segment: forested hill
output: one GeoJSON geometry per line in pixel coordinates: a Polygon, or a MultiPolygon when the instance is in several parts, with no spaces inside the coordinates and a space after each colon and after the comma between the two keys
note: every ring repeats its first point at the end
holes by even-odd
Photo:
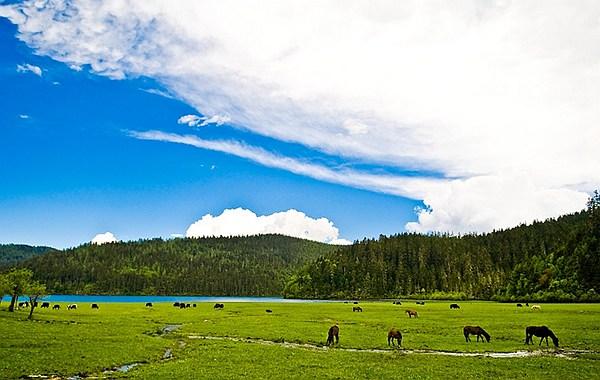
{"type": "Polygon", "coordinates": [[[261,236],[163,240],[159,239],[105,244],[101,245],[87,244],[75,248],[32,258],[21,264],[33,270],[35,278],[45,283],[51,293],[118,294],[166,294],[221,295],[252,296],[281,295],[286,279],[303,264],[338,248],[331,245],[279,235],[263,235],[261,236]]]}
{"type": "Polygon", "coordinates": [[[11,265],[24,260],[33,256],[40,255],[48,252],[55,251],[55,249],[50,247],[40,246],[33,246],[18,244],[0,244],[0,266],[11,265]]]}
{"type": "Polygon", "coordinates": [[[285,296],[312,298],[393,298],[410,295],[421,298],[476,298],[480,299],[549,301],[600,300],[597,293],[600,289],[600,196],[596,193],[587,210],[571,215],[487,234],[462,236],[403,234],[362,241],[321,257],[306,265],[291,277],[286,286],[285,296]]]}

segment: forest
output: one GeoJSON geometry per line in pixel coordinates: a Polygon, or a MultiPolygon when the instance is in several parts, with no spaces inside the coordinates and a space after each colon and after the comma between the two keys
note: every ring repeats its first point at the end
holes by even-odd
{"type": "Polygon", "coordinates": [[[599,301],[600,279],[600,194],[596,192],[589,200],[587,209],[577,213],[487,234],[456,236],[443,234],[427,235],[406,233],[390,236],[381,236],[377,239],[365,239],[350,246],[322,256],[306,264],[290,278],[284,291],[285,297],[320,298],[395,298],[401,297],[459,299],[478,299],[508,301],[518,300],[567,302],[572,301],[599,301]]]}
{"type": "Polygon", "coordinates": [[[44,283],[49,293],[66,294],[168,294],[252,296],[281,295],[286,279],[304,263],[337,248],[331,245],[279,235],[262,235],[263,236],[185,239],[181,238],[166,240],[158,239],[111,243],[99,245],[89,243],[73,248],[33,257],[21,262],[19,266],[33,271],[34,279],[44,283]]]}
{"type": "Polygon", "coordinates": [[[29,258],[34,256],[44,254],[53,251],[57,251],[53,248],[44,246],[32,246],[20,244],[0,244],[0,265],[10,265],[29,258]]]}

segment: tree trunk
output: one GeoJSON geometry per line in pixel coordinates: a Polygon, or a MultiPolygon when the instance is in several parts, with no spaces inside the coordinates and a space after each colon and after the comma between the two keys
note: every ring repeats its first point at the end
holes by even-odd
{"type": "Polygon", "coordinates": [[[10,312],[14,312],[15,306],[15,304],[18,298],[18,286],[15,286],[13,289],[13,295],[12,293],[11,303],[8,310],[10,312]]]}
{"type": "Polygon", "coordinates": [[[35,308],[35,302],[31,302],[30,307],[30,312],[28,318],[30,321],[32,318],[33,312],[35,308]]]}

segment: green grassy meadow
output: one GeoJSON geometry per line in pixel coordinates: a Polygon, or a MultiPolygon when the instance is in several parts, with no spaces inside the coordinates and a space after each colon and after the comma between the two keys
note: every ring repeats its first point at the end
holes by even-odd
{"type": "Polygon", "coordinates": [[[100,310],[92,310],[89,304],[79,304],[79,310],[66,310],[66,303],[60,310],[36,309],[33,321],[27,321],[28,309],[7,313],[8,303],[3,302],[0,308],[0,379],[15,379],[30,375],[53,375],[63,378],[76,375],[87,376],[138,378],[336,378],[388,378],[421,379],[455,377],[459,378],[600,379],[600,304],[542,304],[541,312],[493,302],[460,302],[461,310],[449,310],[449,302],[427,302],[424,307],[407,300],[401,307],[388,302],[361,302],[362,313],[351,311],[354,305],[341,302],[321,303],[226,303],[224,310],[213,310],[213,304],[198,303],[196,308],[176,309],[169,303],[155,303],[152,309],[140,304],[100,304],[100,310]],[[329,349],[228,340],[198,339],[203,336],[259,339],[269,341],[321,345],[325,344],[328,327],[337,322],[340,328],[340,345],[329,349]],[[465,352],[489,352],[542,351],[549,354],[522,358],[457,357],[428,353],[415,353],[410,350],[465,352]],[[534,338],[535,346],[524,345],[526,325],[548,325],[560,339],[560,348],[538,346],[539,338],[534,338]],[[480,325],[492,336],[490,343],[465,342],[462,332],[463,325],[480,325]],[[403,336],[402,349],[388,348],[387,332],[392,326],[401,329],[403,336]],[[127,372],[102,373],[104,370],[132,363],[143,363],[127,372]],[[409,319],[404,312],[408,308],[418,310],[419,318],[409,319]],[[168,325],[180,325],[174,332],[165,333],[162,329],[168,325]],[[562,350],[569,352],[568,358],[549,355],[562,350]],[[162,359],[168,348],[173,355],[170,359],[162,359]]]}

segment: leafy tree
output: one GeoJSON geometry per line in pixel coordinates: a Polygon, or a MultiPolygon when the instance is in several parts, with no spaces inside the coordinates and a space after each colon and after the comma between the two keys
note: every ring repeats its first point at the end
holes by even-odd
{"type": "Polygon", "coordinates": [[[46,294],[46,286],[37,281],[31,281],[25,285],[23,290],[23,294],[27,295],[29,299],[30,307],[30,312],[28,317],[31,321],[34,310],[37,306],[38,300],[46,294]]]}
{"type": "Polygon", "coordinates": [[[4,295],[11,294],[11,288],[8,280],[6,276],[1,274],[0,275],[0,305],[4,296],[4,295]]]}
{"type": "Polygon", "coordinates": [[[32,270],[26,269],[14,269],[9,272],[5,276],[8,282],[11,294],[11,302],[8,310],[13,313],[17,302],[19,297],[31,282],[33,274],[32,270]]]}

